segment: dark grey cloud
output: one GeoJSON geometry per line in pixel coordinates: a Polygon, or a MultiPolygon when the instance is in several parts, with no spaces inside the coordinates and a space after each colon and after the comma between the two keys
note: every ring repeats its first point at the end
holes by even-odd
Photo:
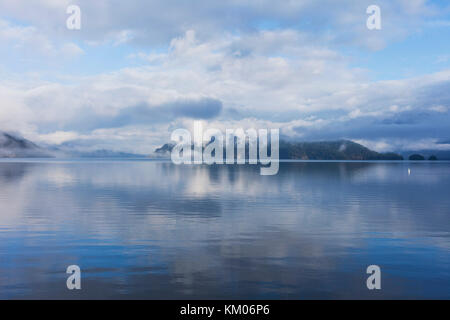
{"type": "Polygon", "coordinates": [[[389,116],[385,116],[381,119],[376,117],[367,116],[344,120],[339,120],[333,121],[324,128],[312,128],[298,127],[294,129],[305,139],[330,140],[345,138],[350,139],[366,139],[370,140],[385,139],[406,139],[412,141],[420,139],[439,139],[444,136],[450,136],[450,115],[436,112],[417,111],[406,111],[389,116]]]}
{"type": "Polygon", "coordinates": [[[417,92],[414,92],[414,96],[416,97],[416,104],[420,106],[450,106],[450,78],[448,80],[421,87],[423,88],[418,88],[417,92]]]}
{"type": "Polygon", "coordinates": [[[355,92],[355,96],[361,98],[362,104],[355,106],[352,110],[361,110],[361,114],[356,113],[352,116],[347,110],[340,110],[319,112],[303,115],[304,119],[309,115],[314,115],[316,119],[323,119],[327,123],[321,126],[312,126],[308,127],[302,126],[295,127],[294,131],[305,140],[352,139],[371,140],[392,140],[397,139],[413,141],[428,139],[439,141],[447,141],[450,134],[450,82],[443,77],[432,81],[422,79],[407,82],[401,86],[396,83],[380,83],[364,92],[355,92]]]}
{"type": "Polygon", "coordinates": [[[64,126],[64,130],[73,130],[82,131],[99,129],[104,128],[118,128],[130,125],[150,125],[172,121],[178,118],[205,119],[211,119],[216,117],[221,113],[223,106],[221,101],[211,98],[204,98],[200,99],[184,99],[156,106],[151,106],[146,103],[124,108],[114,115],[100,115],[95,113],[91,108],[79,113],[81,114],[64,126]]]}

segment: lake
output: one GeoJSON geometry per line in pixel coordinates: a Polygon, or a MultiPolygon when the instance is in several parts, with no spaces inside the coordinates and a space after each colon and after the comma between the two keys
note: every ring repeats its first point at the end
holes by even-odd
{"type": "Polygon", "coordinates": [[[279,174],[261,177],[258,166],[220,165],[176,165],[163,161],[71,160],[2,160],[0,164],[0,299],[77,299],[81,298],[148,299],[373,299],[450,298],[450,162],[281,162],[279,174]],[[81,290],[68,290],[66,269],[70,264],[81,267],[81,290]],[[381,290],[368,290],[366,267],[377,264],[381,269],[381,290]]]}

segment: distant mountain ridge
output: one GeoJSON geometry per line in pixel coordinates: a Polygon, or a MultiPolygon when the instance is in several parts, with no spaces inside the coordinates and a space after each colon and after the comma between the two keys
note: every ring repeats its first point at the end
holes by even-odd
{"type": "Polygon", "coordinates": [[[48,151],[38,146],[32,142],[26,139],[17,137],[13,135],[4,132],[0,132],[0,158],[15,158],[44,157],[49,157],[52,155],[48,151]]]}
{"type": "Polygon", "coordinates": [[[101,150],[87,151],[83,152],[79,151],[75,151],[67,152],[65,153],[73,157],[86,158],[144,158],[148,157],[144,155],[131,153],[115,151],[103,149],[99,149],[101,150]]]}
{"type": "Polygon", "coordinates": [[[403,156],[395,153],[380,153],[372,150],[360,144],[349,140],[339,140],[335,141],[303,142],[280,142],[280,159],[311,160],[403,160],[403,156]]]}
{"type": "MultiPolygon", "coordinates": [[[[339,140],[335,141],[307,142],[294,142],[280,141],[279,150],[279,158],[283,160],[403,160],[403,156],[395,153],[379,153],[367,148],[362,145],[349,140],[339,140]]],[[[175,144],[167,143],[156,149],[154,153],[161,155],[168,155],[172,150],[175,144]]],[[[247,146],[247,153],[248,155],[248,144],[247,146]]],[[[225,157],[226,152],[224,152],[225,157]]]]}
{"type": "MultiPolygon", "coordinates": [[[[283,160],[400,160],[407,159],[412,154],[422,154],[427,160],[432,155],[436,156],[438,160],[450,160],[450,151],[430,150],[408,151],[402,151],[398,153],[380,153],[372,150],[362,145],[349,140],[324,141],[314,142],[299,142],[285,141],[281,140],[279,148],[279,157],[283,160]]],[[[40,146],[26,139],[13,134],[0,131],[0,158],[48,158],[52,157],[65,158],[146,158],[150,157],[157,158],[168,158],[175,144],[171,143],[167,143],[156,149],[152,155],[143,155],[117,151],[105,150],[82,151],[68,147],[62,148],[55,146],[46,147],[40,146]]],[[[247,150],[246,154],[248,154],[248,145],[247,150]]]]}
{"type": "Polygon", "coordinates": [[[44,148],[28,140],[9,133],[1,132],[0,130],[0,158],[141,158],[146,156],[123,152],[119,152],[101,149],[103,150],[84,151],[61,149],[57,147],[52,147],[44,148]]]}

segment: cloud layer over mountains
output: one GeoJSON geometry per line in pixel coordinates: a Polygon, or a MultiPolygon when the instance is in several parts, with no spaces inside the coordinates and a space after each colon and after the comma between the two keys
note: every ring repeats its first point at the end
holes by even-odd
{"type": "Polygon", "coordinates": [[[66,8],[69,1],[31,1],[25,3],[0,0],[1,75],[0,92],[2,103],[0,110],[0,130],[18,132],[33,141],[52,144],[68,142],[77,145],[141,153],[149,152],[169,139],[171,131],[180,127],[191,128],[195,119],[203,120],[205,124],[219,128],[280,128],[282,135],[301,140],[352,139],[380,151],[406,149],[450,147],[442,142],[450,139],[450,68],[440,53],[440,64],[430,72],[423,72],[418,62],[410,62],[417,70],[395,78],[373,79],[378,65],[385,65],[390,56],[373,58],[375,67],[364,61],[415,34],[429,30],[431,21],[445,23],[449,13],[448,8],[439,1],[381,1],[384,28],[378,33],[371,33],[365,26],[367,1],[343,1],[338,5],[333,1],[287,1],[276,5],[271,1],[229,1],[221,3],[206,1],[183,2],[157,1],[141,3],[114,1],[78,1],[82,11],[82,29],[74,33],[65,29],[66,8]]]}

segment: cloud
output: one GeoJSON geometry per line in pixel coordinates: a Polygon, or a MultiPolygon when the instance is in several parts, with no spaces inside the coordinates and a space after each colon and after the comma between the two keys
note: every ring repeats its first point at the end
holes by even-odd
{"type": "Polygon", "coordinates": [[[429,17],[439,17],[439,10],[428,1],[381,1],[383,28],[380,32],[369,32],[366,27],[366,8],[372,1],[289,1],[276,5],[271,1],[231,1],[220,3],[205,1],[182,2],[166,1],[132,2],[112,1],[70,1],[81,6],[82,14],[82,29],[76,32],[65,29],[67,1],[29,1],[24,11],[24,4],[14,1],[0,0],[0,9],[9,20],[0,20],[0,37],[13,54],[8,61],[16,62],[30,54],[33,58],[33,66],[52,63],[46,72],[55,72],[50,78],[39,74],[34,78],[16,73],[0,83],[0,92],[4,106],[0,110],[0,128],[18,130],[29,139],[51,143],[69,143],[142,152],[148,152],[169,139],[171,130],[178,127],[190,127],[195,119],[203,119],[206,124],[221,127],[278,127],[285,137],[307,140],[349,138],[367,142],[383,148],[400,148],[410,140],[436,141],[449,137],[450,70],[413,78],[387,81],[370,81],[369,70],[354,67],[353,57],[339,48],[363,47],[376,50],[421,28],[429,17]],[[59,63],[60,59],[81,56],[85,72],[71,73],[70,64],[59,63]],[[107,71],[95,71],[99,60],[110,66],[107,71]]]}
{"type": "Polygon", "coordinates": [[[179,118],[204,119],[210,119],[219,115],[222,109],[222,103],[218,100],[210,98],[202,98],[200,99],[190,99],[178,100],[160,105],[154,106],[144,103],[135,106],[122,108],[115,114],[100,114],[96,113],[91,109],[86,109],[77,116],[71,118],[64,128],[82,131],[99,129],[104,128],[117,128],[135,125],[141,125],[150,126],[157,123],[174,121],[179,118]]]}
{"type": "Polygon", "coordinates": [[[259,30],[266,25],[273,25],[282,28],[302,28],[325,39],[334,39],[335,43],[350,43],[373,48],[380,48],[387,42],[407,34],[424,23],[428,17],[439,17],[440,9],[428,1],[422,0],[407,1],[403,0],[380,0],[376,2],[382,9],[384,31],[370,34],[365,26],[366,8],[374,2],[370,0],[345,0],[339,1],[329,0],[315,1],[317,0],[280,1],[275,4],[270,0],[252,1],[254,0],[213,2],[206,0],[195,0],[187,2],[173,0],[163,1],[152,0],[143,2],[138,0],[120,1],[99,0],[95,1],[80,0],[76,1],[45,1],[31,0],[24,3],[14,0],[0,0],[0,11],[12,19],[35,25],[44,34],[59,38],[66,37],[76,37],[92,43],[104,42],[106,38],[115,44],[131,41],[142,46],[163,45],[175,37],[191,29],[198,30],[201,39],[208,39],[221,33],[236,32],[241,34],[259,30]],[[69,4],[78,4],[82,12],[82,29],[76,35],[65,29],[66,9],[69,4]]]}
{"type": "Polygon", "coordinates": [[[204,119],[208,124],[220,127],[235,127],[280,128],[283,135],[291,138],[309,140],[346,138],[372,141],[427,138],[436,140],[450,136],[448,110],[450,103],[450,70],[405,80],[370,82],[363,71],[349,67],[347,61],[341,54],[320,45],[309,43],[303,33],[293,30],[265,31],[246,36],[230,35],[208,41],[199,40],[194,31],[188,31],[184,37],[175,37],[167,51],[159,53],[158,63],[122,69],[115,72],[86,77],[72,77],[70,83],[46,82],[17,85],[9,83],[1,88],[11,105],[5,106],[0,114],[0,124],[14,123],[19,128],[26,128],[24,135],[42,141],[67,141],[67,132],[81,134],[83,140],[99,141],[105,139],[104,145],[126,146],[128,150],[135,148],[142,152],[168,140],[172,129],[179,127],[190,127],[195,119],[204,119]]]}
{"type": "Polygon", "coordinates": [[[79,134],[75,132],[56,131],[48,134],[43,134],[39,136],[39,142],[43,142],[45,143],[57,145],[63,143],[67,141],[72,141],[80,138],[79,134]]]}
{"type": "Polygon", "coordinates": [[[0,36],[1,46],[7,46],[9,51],[23,56],[29,58],[35,57],[39,59],[43,57],[51,59],[58,58],[69,58],[81,55],[84,52],[79,46],[72,42],[64,41],[57,44],[46,35],[34,26],[26,26],[13,24],[8,21],[0,19],[0,36]]]}
{"type": "Polygon", "coordinates": [[[60,54],[64,56],[65,57],[75,57],[84,54],[84,49],[83,51],[80,47],[73,43],[67,43],[63,45],[60,50],[60,54]]]}

